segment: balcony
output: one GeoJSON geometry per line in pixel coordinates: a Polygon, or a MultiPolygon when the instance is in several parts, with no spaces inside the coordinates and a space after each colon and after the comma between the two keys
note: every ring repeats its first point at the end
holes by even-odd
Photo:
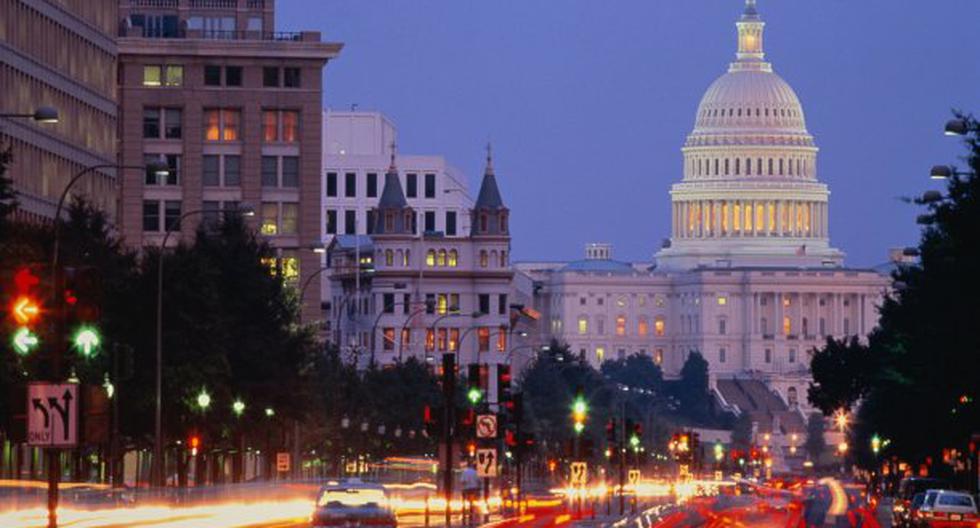
{"type": "MultiPolygon", "coordinates": [[[[320,32],[313,31],[295,32],[267,32],[240,30],[209,30],[178,28],[166,31],[147,31],[141,26],[128,26],[123,24],[120,29],[120,37],[129,37],[155,39],[193,39],[216,40],[231,40],[238,41],[245,40],[256,41],[254,40],[281,42],[320,42],[321,38],[320,32]]],[[[131,0],[146,2],[168,2],[177,0],[131,0]]]]}
{"type": "Polygon", "coordinates": [[[178,7],[179,0],[129,0],[129,5],[132,7],[152,8],[175,9],[178,7]]]}

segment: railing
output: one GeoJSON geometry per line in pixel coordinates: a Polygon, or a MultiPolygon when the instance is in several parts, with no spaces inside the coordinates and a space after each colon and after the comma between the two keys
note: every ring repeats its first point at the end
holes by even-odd
{"type": "Polygon", "coordinates": [[[265,0],[248,0],[247,5],[247,9],[265,9],[265,0]]]}
{"type": "MultiPolygon", "coordinates": [[[[235,30],[196,30],[178,29],[170,34],[146,34],[145,28],[136,26],[122,31],[120,35],[125,36],[160,39],[194,39],[217,40],[258,40],[284,42],[299,42],[303,40],[303,32],[267,32],[235,30]]],[[[172,1],[170,0],[132,0],[132,1],[155,2],[172,1]]]]}
{"type": "Polygon", "coordinates": [[[218,9],[236,9],[239,0],[190,0],[189,4],[191,8],[218,9]]]}
{"type": "Polygon", "coordinates": [[[178,8],[178,0],[128,0],[131,7],[137,7],[164,8],[178,8]]]}

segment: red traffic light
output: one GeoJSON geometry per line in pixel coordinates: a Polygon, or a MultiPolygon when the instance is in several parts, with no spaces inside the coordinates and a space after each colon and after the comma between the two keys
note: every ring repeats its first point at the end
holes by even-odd
{"type": "Polygon", "coordinates": [[[28,293],[33,288],[40,284],[40,279],[32,273],[30,269],[25,267],[26,268],[20,268],[14,276],[14,281],[17,291],[23,293],[28,293]]]}

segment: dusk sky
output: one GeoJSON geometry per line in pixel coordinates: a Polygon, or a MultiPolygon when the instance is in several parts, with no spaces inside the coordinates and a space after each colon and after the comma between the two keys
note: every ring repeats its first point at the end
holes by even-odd
{"type": "MultiPolygon", "coordinates": [[[[581,259],[585,242],[611,242],[618,260],[649,260],[670,230],[669,186],[681,178],[681,145],[692,128],[697,105],[705,89],[734,59],[740,0],[316,0],[279,0],[277,27],[282,30],[315,29],[346,45],[340,57],[325,68],[325,106],[383,111],[399,128],[399,151],[411,154],[441,154],[467,174],[474,196],[482,173],[485,142],[493,140],[498,181],[512,215],[514,260],[581,259]]],[[[759,10],[766,25],[765,50],[777,73],[793,86],[803,103],[808,128],[820,148],[817,176],[830,187],[831,244],[846,252],[849,266],[884,263],[888,247],[916,244],[918,208],[898,199],[942,186],[927,178],[931,164],[958,162],[961,144],[940,134],[951,108],[980,112],[980,47],[969,37],[980,16],[980,0],[759,0],[759,10]]]]}

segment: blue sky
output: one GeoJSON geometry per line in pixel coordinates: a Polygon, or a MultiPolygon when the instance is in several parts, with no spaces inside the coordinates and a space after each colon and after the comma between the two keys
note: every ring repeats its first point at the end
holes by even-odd
{"type": "MultiPolygon", "coordinates": [[[[703,92],[735,56],[735,23],[743,4],[736,0],[278,0],[277,26],[281,30],[319,29],[327,40],[345,42],[345,50],[325,70],[325,106],[382,110],[399,128],[399,150],[409,154],[442,154],[468,175],[474,192],[482,172],[485,142],[492,138],[498,182],[512,213],[514,259],[580,259],[586,242],[612,242],[617,259],[648,260],[669,232],[669,186],[681,177],[681,147],[703,92]]],[[[962,147],[940,133],[952,107],[980,113],[980,47],[970,43],[971,28],[980,18],[979,0],[759,0],[759,10],[766,23],[766,56],[802,98],[809,128],[820,148],[819,177],[831,187],[831,242],[847,253],[850,265],[871,265],[885,261],[888,248],[917,242],[916,208],[898,200],[940,186],[927,178],[931,164],[956,162],[962,147]]]]}

